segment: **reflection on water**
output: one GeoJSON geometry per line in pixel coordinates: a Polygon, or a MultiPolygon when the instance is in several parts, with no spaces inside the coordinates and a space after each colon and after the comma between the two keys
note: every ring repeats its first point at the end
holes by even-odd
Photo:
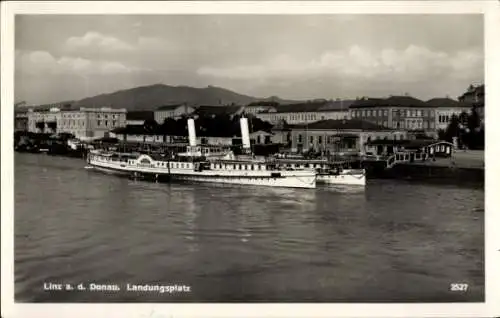
{"type": "Polygon", "coordinates": [[[329,186],[316,189],[293,189],[181,183],[164,184],[136,181],[106,175],[83,169],[85,163],[80,160],[16,154],[15,179],[15,300],[48,302],[111,301],[163,302],[174,301],[363,301],[480,301],[484,299],[484,251],[483,247],[484,190],[449,186],[436,186],[390,181],[370,181],[366,188],[329,186]],[[43,281],[71,283],[90,282],[124,284],[128,283],[183,284],[193,287],[190,294],[120,293],[50,293],[42,291],[43,281]],[[447,287],[456,280],[469,283],[469,292],[465,294],[451,293],[447,287]]]}

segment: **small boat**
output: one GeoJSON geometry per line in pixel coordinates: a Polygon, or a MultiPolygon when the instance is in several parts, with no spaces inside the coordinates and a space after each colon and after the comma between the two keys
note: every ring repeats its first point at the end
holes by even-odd
{"type": "Polygon", "coordinates": [[[359,186],[366,186],[366,173],[365,169],[359,169],[343,168],[348,163],[344,162],[331,162],[325,159],[317,159],[313,160],[304,158],[300,159],[295,158],[291,159],[275,159],[280,165],[288,170],[312,168],[316,170],[317,176],[317,183],[324,184],[346,185],[359,186]]]}
{"type": "Polygon", "coordinates": [[[366,173],[364,169],[344,169],[340,168],[338,169],[328,169],[318,172],[317,177],[317,182],[319,183],[341,185],[347,185],[366,186],[366,173]]]}

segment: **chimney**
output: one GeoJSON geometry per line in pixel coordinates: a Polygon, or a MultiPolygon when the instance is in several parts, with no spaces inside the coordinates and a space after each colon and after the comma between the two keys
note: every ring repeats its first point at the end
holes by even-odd
{"type": "Polygon", "coordinates": [[[190,118],[188,120],[188,126],[189,140],[189,144],[192,148],[193,147],[197,145],[196,139],[196,135],[195,124],[194,119],[190,118]]]}
{"type": "Polygon", "coordinates": [[[250,141],[248,123],[248,119],[244,117],[240,118],[240,124],[242,139],[243,147],[245,150],[249,150],[250,148],[250,141]]]}

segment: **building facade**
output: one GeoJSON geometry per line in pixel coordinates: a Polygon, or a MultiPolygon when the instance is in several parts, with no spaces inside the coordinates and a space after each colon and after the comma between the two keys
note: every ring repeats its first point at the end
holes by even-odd
{"type": "Polygon", "coordinates": [[[336,101],[320,101],[296,104],[284,105],[274,107],[270,107],[267,111],[255,113],[255,116],[274,125],[281,121],[284,121],[289,124],[300,124],[311,123],[323,120],[332,120],[349,119],[349,106],[354,101],[346,100],[338,100],[336,101]]]}
{"type": "Polygon", "coordinates": [[[158,124],[162,124],[167,118],[177,119],[182,117],[188,115],[192,114],[195,110],[195,108],[187,105],[186,103],[181,105],[169,105],[158,107],[154,112],[154,119],[158,124]]]}
{"type": "Polygon", "coordinates": [[[382,139],[389,140],[401,140],[407,138],[407,133],[402,130],[392,129],[371,123],[358,120],[326,120],[306,125],[296,125],[290,127],[291,133],[291,152],[318,151],[363,153],[365,143],[374,140],[382,139]]]}
{"type": "Polygon", "coordinates": [[[423,101],[417,99],[409,96],[394,96],[384,99],[365,98],[354,102],[350,107],[350,118],[357,119],[369,122],[378,125],[393,129],[413,131],[422,131],[430,133],[435,133],[436,127],[436,114],[435,109],[423,101]]]}
{"type": "Polygon", "coordinates": [[[28,112],[26,111],[15,111],[14,122],[14,131],[27,131],[29,130],[28,123],[29,122],[28,117],[28,112]]]}
{"type": "Polygon", "coordinates": [[[435,126],[437,130],[446,130],[450,122],[453,115],[459,116],[462,112],[471,113],[472,107],[466,103],[461,103],[457,101],[453,100],[449,98],[435,98],[428,101],[427,100],[427,104],[435,109],[435,126]]]}
{"type": "Polygon", "coordinates": [[[83,107],[78,110],[65,110],[63,111],[58,108],[52,108],[47,111],[36,111],[32,110],[28,112],[28,130],[32,132],[61,133],[71,133],[77,138],[83,140],[87,140],[104,137],[108,135],[109,131],[115,128],[126,126],[126,109],[100,108],[87,108],[83,107]]]}

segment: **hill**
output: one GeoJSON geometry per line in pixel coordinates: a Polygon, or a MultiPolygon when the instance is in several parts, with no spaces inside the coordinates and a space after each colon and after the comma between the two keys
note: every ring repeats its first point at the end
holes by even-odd
{"type": "Polygon", "coordinates": [[[276,97],[260,98],[239,94],[229,90],[222,88],[211,86],[204,88],[197,88],[185,86],[171,86],[160,84],[155,85],[145,86],[122,90],[107,94],[103,94],[83,99],[72,103],[72,108],[87,107],[101,107],[105,106],[115,108],[125,108],[130,111],[135,110],[153,110],[160,106],[186,103],[190,105],[218,105],[222,106],[231,104],[246,105],[252,102],[273,100],[281,104],[294,103],[297,101],[287,101],[276,97]]]}

